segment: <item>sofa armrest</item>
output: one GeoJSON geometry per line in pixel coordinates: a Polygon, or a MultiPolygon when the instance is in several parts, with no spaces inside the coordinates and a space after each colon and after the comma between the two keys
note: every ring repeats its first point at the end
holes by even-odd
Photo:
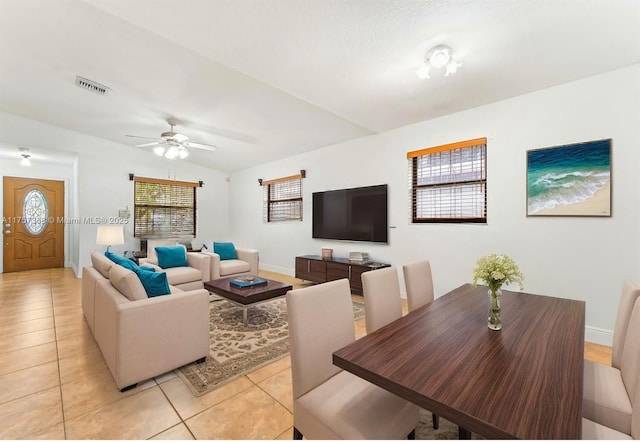
{"type": "Polygon", "coordinates": [[[241,260],[249,263],[251,268],[251,274],[258,275],[259,267],[259,254],[258,250],[254,249],[240,248],[236,248],[236,252],[239,260],[241,260]]]}
{"type": "Polygon", "coordinates": [[[220,279],[221,275],[220,274],[220,256],[216,253],[206,251],[208,252],[200,252],[200,253],[208,256],[210,260],[210,280],[220,279]]]}
{"type": "Polygon", "coordinates": [[[187,260],[189,267],[196,268],[202,272],[202,281],[206,282],[212,279],[210,276],[211,272],[211,264],[210,262],[211,258],[209,255],[198,252],[187,252],[187,260]]]}
{"type": "Polygon", "coordinates": [[[100,303],[100,312],[105,315],[106,322],[104,334],[114,341],[110,344],[116,360],[109,364],[118,388],[123,388],[169,371],[209,355],[209,293],[202,289],[128,302],[122,302],[122,296],[114,290],[98,290],[95,309],[100,303]]]}

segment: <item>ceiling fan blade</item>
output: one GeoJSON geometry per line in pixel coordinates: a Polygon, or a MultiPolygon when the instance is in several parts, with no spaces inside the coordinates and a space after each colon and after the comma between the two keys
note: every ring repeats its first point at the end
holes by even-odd
{"type": "Polygon", "coordinates": [[[149,137],[133,135],[128,135],[127,133],[126,137],[138,138],[145,139],[157,140],[159,138],[157,137],[149,137]]]}
{"type": "Polygon", "coordinates": [[[160,142],[153,142],[151,143],[147,143],[136,145],[134,146],[137,147],[148,147],[158,145],[162,143],[160,142]]]}
{"type": "Polygon", "coordinates": [[[190,142],[186,141],[188,142],[182,142],[181,144],[186,147],[195,148],[211,151],[213,151],[217,150],[217,146],[200,143],[190,142]]]}

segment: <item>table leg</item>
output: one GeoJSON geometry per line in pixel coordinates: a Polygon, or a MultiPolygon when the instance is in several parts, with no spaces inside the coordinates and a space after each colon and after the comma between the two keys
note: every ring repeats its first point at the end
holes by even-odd
{"type": "Polygon", "coordinates": [[[247,311],[248,307],[247,306],[243,306],[243,325],[247,326],[247,311]]]}
{"type": "Polygon", "coordinates": [[[459,440],[467,440],[471,439],[471,432],[461,427],[459,427],[459,440]]]}

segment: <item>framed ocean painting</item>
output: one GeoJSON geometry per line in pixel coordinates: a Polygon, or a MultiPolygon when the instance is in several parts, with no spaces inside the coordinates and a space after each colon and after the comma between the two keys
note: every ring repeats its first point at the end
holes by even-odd
{"type": "Polygon", "coordinates": [[[567,145],[536,149],[527,151],[527,216],[591,216],[604,217],[611,216],[611,138],[567,145]]]}

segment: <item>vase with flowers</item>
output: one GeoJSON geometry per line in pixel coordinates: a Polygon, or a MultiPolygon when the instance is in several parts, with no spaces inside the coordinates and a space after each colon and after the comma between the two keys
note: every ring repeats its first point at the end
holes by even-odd
{"type": "Polygon", "coordinates": [[[489,308],[488,327],[493,330],[499,330],[502,328],[501,315],[501,297],[502,293],[501,289],[504,284],[518,283],[521,291],[523,288],[523,283],[524,277],[513,259],[505,255],[492,254],[483,257],[478,260],[473,275],[473,286],[477,285],[478,281],[483,281],[488,286],[489,308]]]}

